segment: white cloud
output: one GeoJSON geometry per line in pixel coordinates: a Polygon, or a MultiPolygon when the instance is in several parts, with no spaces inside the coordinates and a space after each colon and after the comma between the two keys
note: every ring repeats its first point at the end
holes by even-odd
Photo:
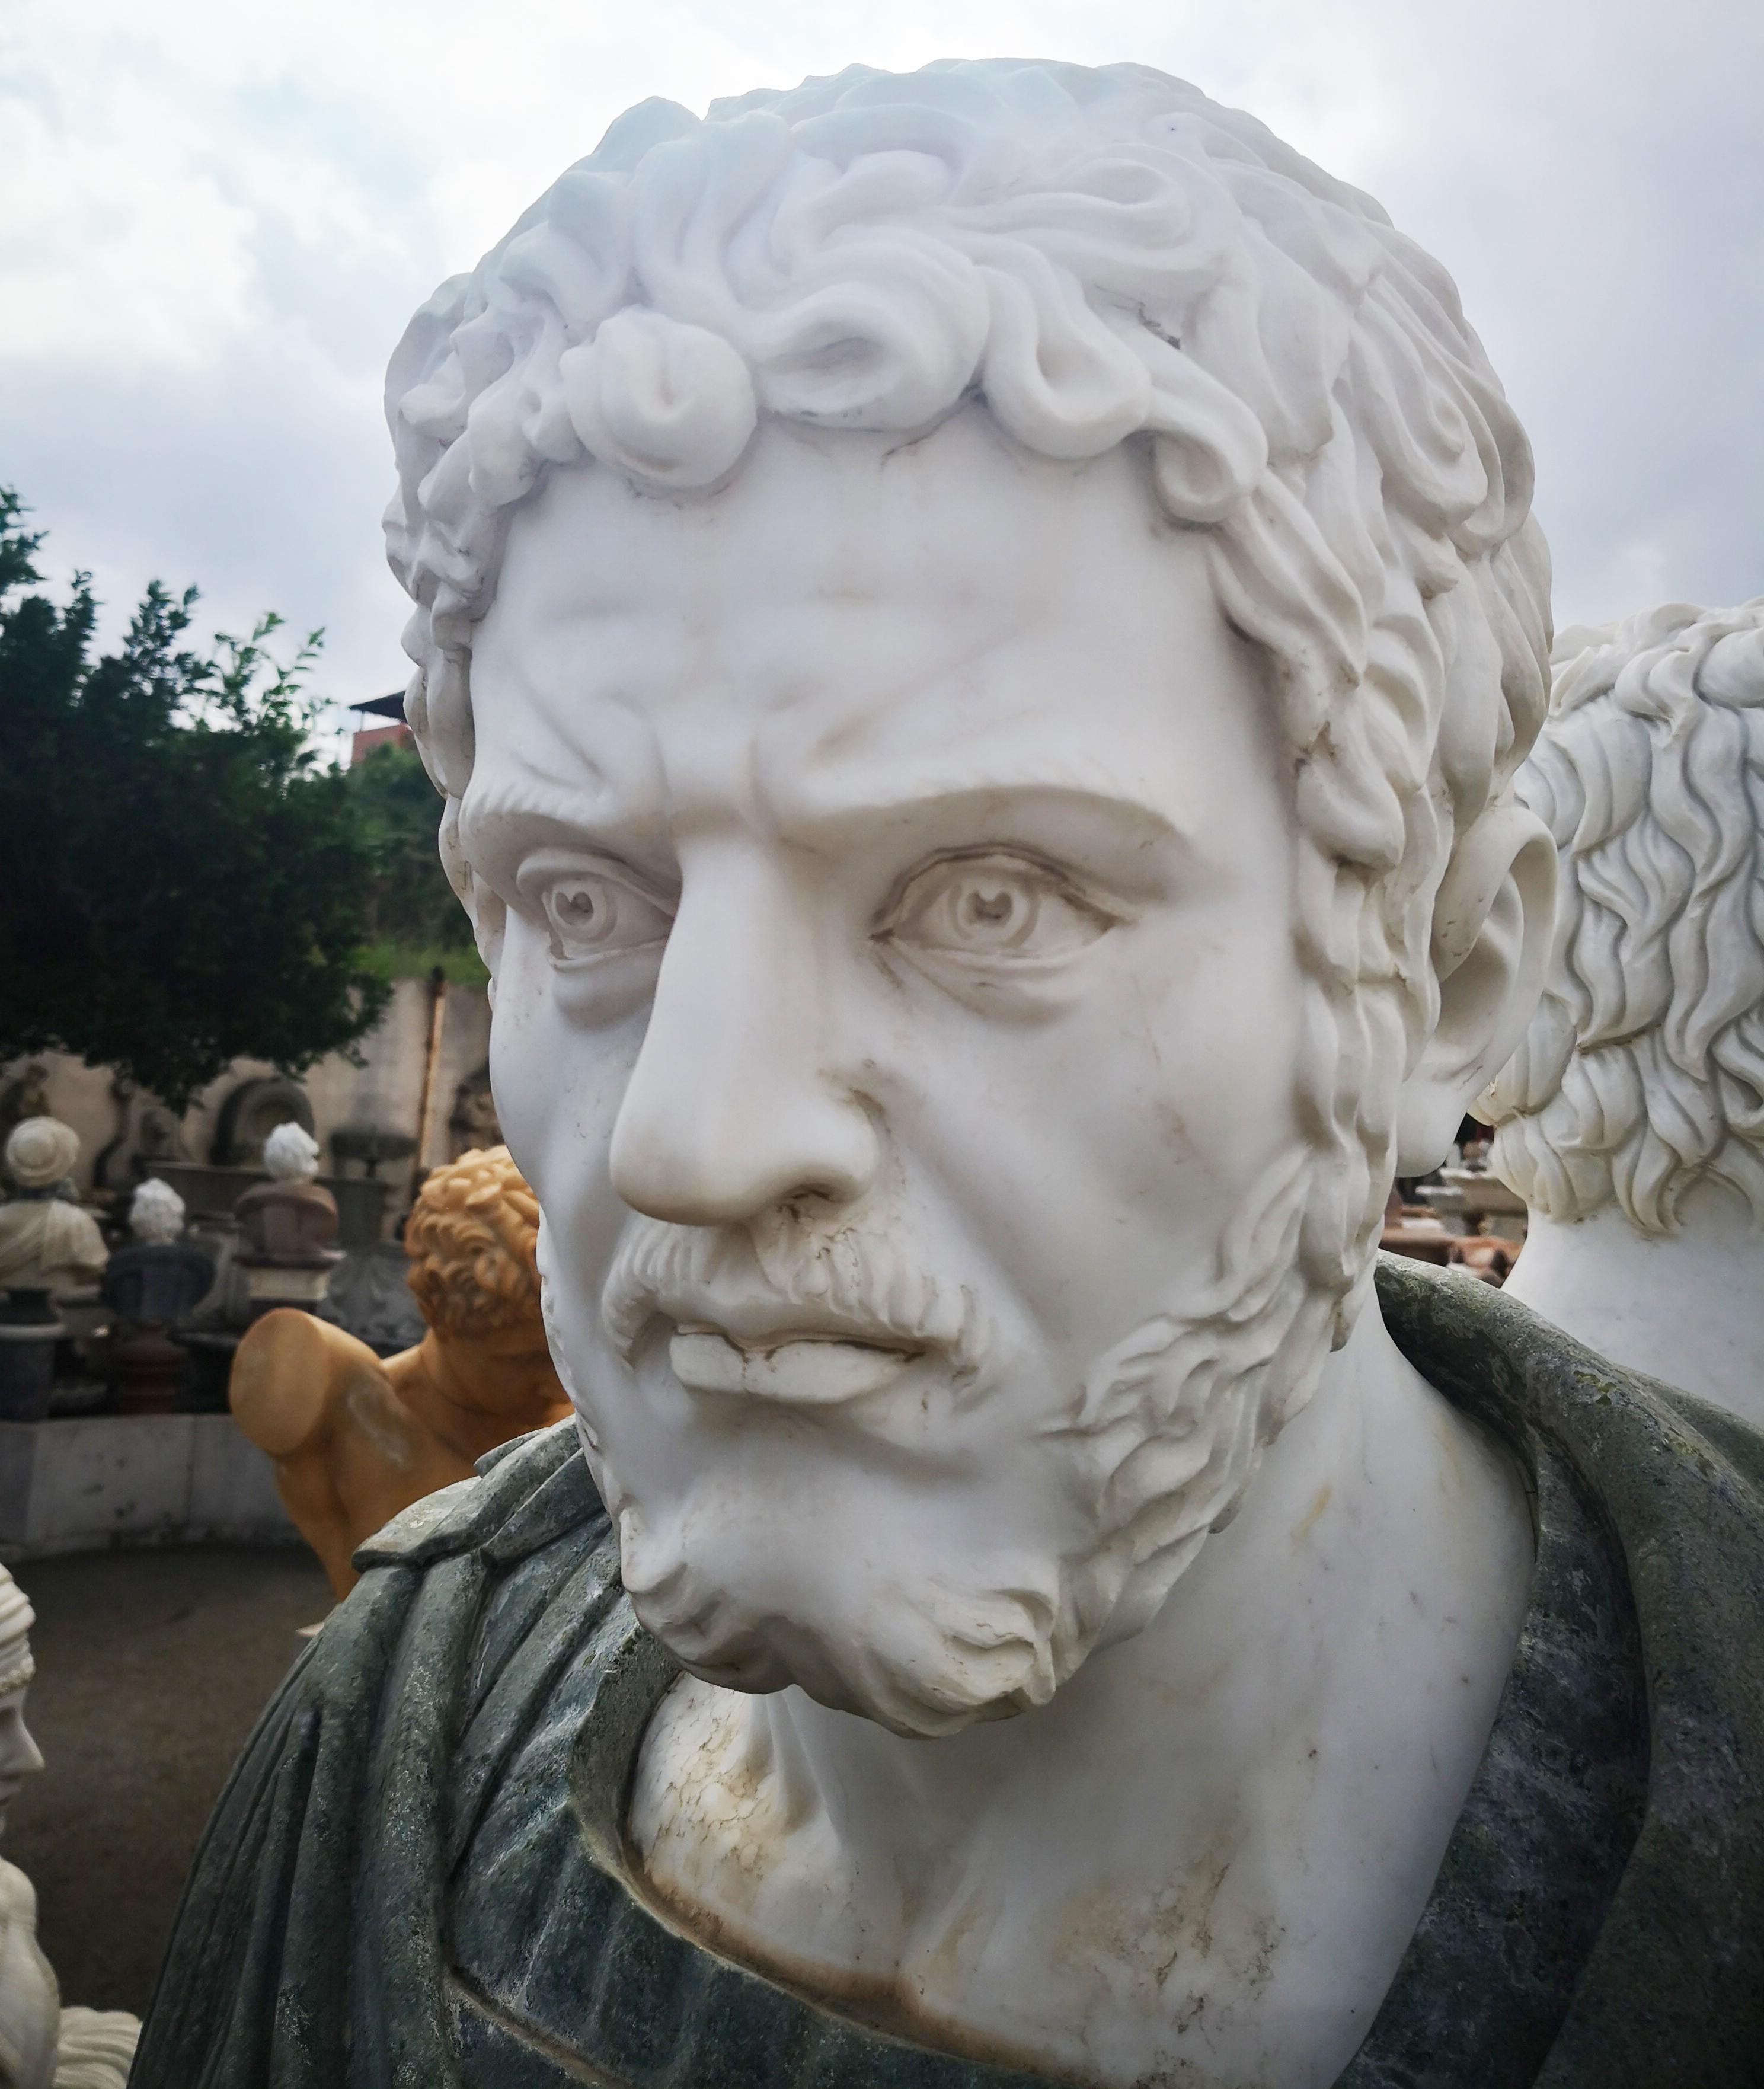
{"type": "Polygon", "coordinates": [[[1450,268],[1534,439],[1563,620],[1609,616],[1667,594],[1718,602],[1764,590],[1764,392],[1755,375],[1764,312],[1764,157],[1757,151],[1756,82],[1764,73],[1764,9],[1747,0],[1346,0],[1327,10],[1308,0],[505,0],[493,11],[462,0],[13,0],[0,42],[0,470],[36,506],[60,564],[92,566],[118,620],[149,575],[203,583],[212,620],[235,627],[266,605],[331,631],[325,684],[340,694],[377,694],[401,680],[401,601],[380,562],[377,522],[390,476],[377,399],[381,370],[407,315],[443,276],[470,266],[525,205],[629,103],[655,92],[701,109],[710,97],[863,62],[894,66],[1004,50],[1097,62],[1134,58],[1188,76],[1372,192],[1450,268]]]}

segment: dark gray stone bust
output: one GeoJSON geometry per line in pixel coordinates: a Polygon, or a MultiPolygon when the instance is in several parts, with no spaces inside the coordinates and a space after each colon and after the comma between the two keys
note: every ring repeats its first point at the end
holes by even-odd
{"type": "MultiPolygon", "coordinates": [[[[820,2006],[682,1937],[644,1898],[622,1828],[631,1767],[646,1720],[677,1671],[633,1618],[618,1580],[617,1546],[567,1425],[495,1453],[483,1476],[417,1504],[363,1550],[364,1579],[292,1672],[235,1769],[200,1854],[131,2081],[143,2089],[556,2089],[582,2082],[638,2089],[1024,2089],[1039,2078],[910,2042],[820,2006]]],[[[1406,1958],[1341,2088],[1635,2089],[1756,2082],[1764,2038],[1764,1439],[1712,1408],[1613,1367],[1483,1285],[1385,1260],[1378,1284],[1386,1321],[1413,1363],[1513,1451],[1534,1494],[1539,1543],[1529,1615],[1487,1751],[1406,1958]]]]}

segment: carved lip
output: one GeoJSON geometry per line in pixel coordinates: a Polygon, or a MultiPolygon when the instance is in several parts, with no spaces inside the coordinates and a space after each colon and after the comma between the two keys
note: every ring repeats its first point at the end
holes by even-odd
{"type": "Polygon", "coordinates": [[[668,1345],[670,1363],[684,1387],[693,1392],[750,1396],[784,1405],[824,1407],[841,1405],[879,1390],[899,1377],[922,1352],[808,1331],[777,1332],[757,1342],[740,1343],[713,1329],[682,1326],[668,1345]]]}

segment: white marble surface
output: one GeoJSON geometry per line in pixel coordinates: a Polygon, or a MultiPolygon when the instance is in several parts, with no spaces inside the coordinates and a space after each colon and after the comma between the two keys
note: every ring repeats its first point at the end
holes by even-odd
{"type": "Polygon", "coordinates": [[[1764,1424],[1764,598],[1726,611],[1669,603],[1611,626],[1564,630],[1557,641],[1552,718],[1517,782],[1521,794],[1550,825],[1560,849],[1558,927],[1545,995],[1531,1029],[1480,1105],[1497,1128],[1490,1165],[1528,1203],[1528,1242],[1507,1289],[1594,1349],[1764,1424]]]}
{"type": "Polygon", "coordinates": [[[136,1240],[147,1245],[166,1245],[182,1238],[186,1212],[184,1199],[167,1183],[157,1177],[149,1177],[140,1182],[131,1196],[129,1214],[130,1231],[136,1240]]]}
{"type": "Polygon", "coordinates": [[[264,1139],[262,1156],[264,1166],[274,1180],[289,1182],[311,1182],[319,1173],[320,1151],[317,1140],[301,1124],[290,1121],[274,1126],[264,1139]]]}
{"type": "Polygon", "coordinates": [[[1329,2082],[1360,2042],[1408,1942],[1480,1755],[1516,1643],[1531,1557],[1529,1523],[1502,1465],[1402,1362],[1372,1314],[1326,1369],[1315,1399],[1272,1448],[1238,1518],[1207,1546],[1139,1639],[1101,1653],[1033,1718],[983,1723],[942,1741],[905,1740],[791,1690],[759,1698],[689,1679],[664,1703],[642,1755],[629,1824],[655,1886],[722,1945],[813,1988],[857,2000],[909,2035],[1115,2083],[1217,2077],[1225,2082],[1329,2082]]]}
{"type": "Polygon", "coordinates": [[[388,543],[416,603],[411,721],[448,800],[442,843],[496,976],[491,1072],[508,1144],[540,1199],[547,1323],[641,1616],[693,1672],[646,1737],[631,1825],[656,1890],[722,1949],[888,2013],[912,2033],[1105,2083],[1323,2085],[1354,2050],[1403,1950],[1487,1734],[1526,1597],[1530,1528],[1517,1482],[1392,1347],[1367,1293],[1392,1174],[1431,1167],[1530,1018],[1549,942],[1554,851],[1509,786],[1543,710],[1547,559],[1528,513],[1530,453],[1443,276],[1347,191],[1176,81],[1001,62],[761,97],[737,122],[646,105],[412,323],[388,385],[401,474],[388,543]]]}

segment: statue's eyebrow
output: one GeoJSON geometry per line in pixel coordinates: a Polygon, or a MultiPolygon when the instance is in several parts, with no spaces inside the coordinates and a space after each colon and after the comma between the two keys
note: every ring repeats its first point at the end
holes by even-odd
{"type": "Polygon", "coordinates": [[[589,848],[617,854],[667,884],[675,875],[662,803],[644,804],[614,788],[605,770],[587,764],[580,781],[569,785],[524,766],[511,769],[502,758],[477,766],[461,803],[460,843],[474,870],[506,897],[512,896],[521,860],[536,847],[547,844],[589,848]]]}
{"type": "Polygon", "coordinates": [[[985,820],[989,813],[1024,813],[1054,817],[1063,813],[1114,826],[1123,847],[1176,843],[1187,849],[1192,843],[1178,820],[1142,782],[1114,772],[1106,764],[1088,758],[1045,767],[992,761],[974,765],[903,765],[896,769],[867,768],[836,783],[825,778],[796,784],[779,812],[790,829],[810,842],[847,830],[964,818],[985,820]]]}

